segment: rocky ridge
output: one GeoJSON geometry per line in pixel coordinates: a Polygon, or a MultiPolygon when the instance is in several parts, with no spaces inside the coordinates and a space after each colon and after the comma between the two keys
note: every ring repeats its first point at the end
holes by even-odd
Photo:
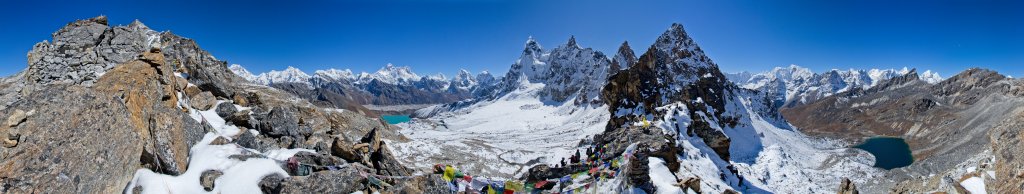
{"type": "MultiPolygon", "coordinates": [[[[250,84],[230,71],[224,61],[218,60],[198,46],[195,41],[166,32],[156,32],[137,21],[127,26],[108,27],[106,18],[102,16],[70,23],[53,34],[53,43],[45,41],[36,45],[30,53],[28,70],[0,82],[0,100],[4,105],[0,115],[6,122],[0,128],[3,144],[0,150],[0,193],[101,193],[136,192],[150,189],[147,176],[169,176],[171,180],[191,177],[192,172],[221,171],[220,176],[202,178],[223,181],[237,175],[222,168],[202,169],[206,165],[190,159],[196,150],[228,144],[238,146],[240,152],[221,160],[244,164],[248,160],[274,161],[258,154],[289,149],[303,149],[295,157],[335,162],[317,164],[347,164],[366,167],[372,174],[401,176],[413,173],[393,159],[385,144],[385,139],[402,139],[392,128],[380,121],[351,112],[319,107],[277,89],[250,84]],[[370,145],[367,149],[350,150],[360,144],[370,145]]],[[[323,188],[342,188],[346,191],[383,189],[358,181],[355,186],[326,186],[334,183],[312,182],[289,171],[285,176],[271,174],[260,184],[252,183],[241,187],[288,193],[308,193],[313,188],[289,186],[299,184],[316,184],[323,188]]],[[[340,174],[322,168],[311,173],[317,177],[331,174],[351,180],[360,180],[357,174],[340,174]]],[[[422,191],[424,183],[407,182],[403,188],[422,191]]],[[[207,192],[233,189],[205,184],[207,192]]],[[[205,189],[201,185],[174,187],[186,191],[191,188],[205,189]]],[[[319,189],[318,192],[338,192],[342,190],[319,189]]],[[[275,161],[284,169],[284,161],[275,161]]]]}

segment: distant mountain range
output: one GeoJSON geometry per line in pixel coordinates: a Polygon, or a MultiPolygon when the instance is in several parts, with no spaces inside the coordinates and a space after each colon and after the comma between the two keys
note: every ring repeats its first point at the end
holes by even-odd
{"type": "Polygon", "coordinates": [[[373,73],[364,72],[357,74],[348,69],[341,70],[337,69],[316,70],[312,76],[297,68],[289,67],[281,71],[276,70],[258,74],[254,74],[242,66],[234,63],[228,68],[234,73],[254,83],[273,87],[284,90],[317,103],[352,110],[364,109],[363,105],[393,106],[398,105],[440,104],[456,102],[488,94],[496,79],[489,72],[484,71],[474,75],[463,69],[456,76],[449,78],[442,74],[426,76],[421,76],[412,71],[410,67],[401,67],[389,64],[373,73]]]}
{"type": "MultiPolygon", "coordinates": [[[[787,107],[809,103],[828,96],[847,91],[867,89],[876,85],[882,81],[906,74],[915,70],[906,68],[900,69],[841,70],[835,69],[819,73],[813,72],[809,69],[794,65],[787,67],[777,67],[772,70],[755,74],[747,72],[731,73],[726,74],[727,78],[741,87],[768,93],[780,106],[787,107]]],[[[926,71],[920,74],[921,80],[930,83],[936,83],[944,79],[938,74],[930,71],[926,71]]]]}

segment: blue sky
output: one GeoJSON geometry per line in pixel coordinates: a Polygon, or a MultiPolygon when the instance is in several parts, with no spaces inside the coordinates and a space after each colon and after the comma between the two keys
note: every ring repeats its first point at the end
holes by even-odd
{"type": "Polygon", "coordinates": [[[293,65],[310,73],[315,69],[348,68],[358,71],[374,71],[387,63],[411,67],[421,74],[445,73],[450,76],[462,67],[476,73],[482,69],[502,74],[521,53],[524,40],[533,35],[547,50],[563,43],[572,35],[576,35],[579,44],[612,54],[622,41],[629,41],[639,55],[672,23],[680,23],[724,71],[762,71],[777,66],[796,64],[820,71],[836,68],[898,68],[906,66],[936,70],[946,77],[970,67],[985,67],[1018,77],[1024,76],[1024,5],[1019,1],[905,1],[849,0],[712,1],[702,0],[654,1],[464,0],[417,1],[176,1],[151,3],[146,1],[82,1],[60,2],[15,0],[4,2],[0,14],[0,75],[12,74],[26,67],[26,54],[35,42],[50,39],[50,34],[69,22],[102,14],[109,17],[112,24],[125,25],[137,18],[158,31],[170,30],[177,34],[197,40],[201,47],[223,60],[244,65],[256,73],[293,65]]]}

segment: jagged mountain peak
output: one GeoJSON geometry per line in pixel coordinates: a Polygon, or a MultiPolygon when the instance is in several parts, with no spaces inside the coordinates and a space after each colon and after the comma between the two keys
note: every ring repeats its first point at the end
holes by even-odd
{"type": "Polygon", "coordinates": [[[673,23],[670,28],[666,30],[663,34],[658,37],[656,41],[655,47],[664,52],[669,52],[674,51],[679,48],[683,48],[693,46],[693,41],[687,34],[680,23],[673,23]]]}
{"type": "Polygon", "coordinates": [[[617,73],[618,71],[631,66],[636,63],[637,59],[634,52],[630,47],[628,41],[624,41],[618,49],[616,54],[612,60],[611,69],[612,73],[617,73]]]}
{"type": "Polygon", "coordinates": [[[524,44],[524,50],[522,55],[525,56],[535,56],[539,57],[543,52],[543,49],[541,45],[536,41],[534,37],[530,36],[524,44]]]}
{"type": "Polygon", "coordinates": [[[570,36],[570,37],[566,44],[564,45],[567,47],[579,47],[576,42],[575,36],[573,35],[574,36],[570,36]]]}

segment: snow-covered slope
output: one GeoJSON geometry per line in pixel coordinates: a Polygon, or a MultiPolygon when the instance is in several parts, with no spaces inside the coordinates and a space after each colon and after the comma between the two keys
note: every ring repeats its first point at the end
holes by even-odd
{"type": "Polygon", "coordinates": [[[581,108],[569,101],[557,104],[553,104],[540,100],[539,94],[545,85],[536,83],[523,83],[524,87],[494,100],[483,101],[453,112],[445,112],[426,119],[415,119],[411,122],[399,124],[402,133],[413,141],[392,143],[393,152],[407,164],[420,169],[427,169],[437,163],[453,164],[458,163],[461,169],[473,174],[487,177],[512,178],[525,172],[528,167],[537,164],[557,164],[561,158],[574,153],[579,141],[602,131],[608,117],[607,106],[589,107],[581,108]]]}
{"type": "MultiPolygon", "coordinates": [[[[884,80],[903,75],[911,71],[907,68],[900,69],[840,70],[835,69],[820,73],[815,73],[808,69],[793,64],[788,67],[777,67],[769,71],[756,74],[752,74],[748,72],[743,72],[728,74],[727,76],[731,81],[744,88],[762,91],[768,93],[780,103],[789,106],[804,104],[835,94],[856,89],[866,89],[874,86],[884,80]]],[[[922,80],[933,84],[943,80],[938,74],[927,70],[922,80]]]]}

